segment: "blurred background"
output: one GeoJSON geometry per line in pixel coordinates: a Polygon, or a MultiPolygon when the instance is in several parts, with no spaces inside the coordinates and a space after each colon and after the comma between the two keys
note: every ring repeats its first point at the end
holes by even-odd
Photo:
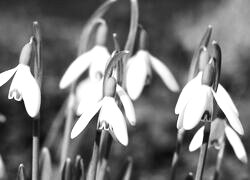
{"type": "MultiPolygon", "coordinates": [[[[172,71],[181,87],[185,86],[189,66],[193,53],[209,23],[213,26],[212,40],[216,40],[221,45],[223,58],[222,67],[221,84],[228,90],[240,112],[240,118],[244,127],[245,134],[242,138],[246,151],[250,153],[250,125],[249,121],[250,113],[249,108],[250,104],[249,87],[250,63],[249,59],[250,41],[250,25],[249,21],[250,15],[250,1],[240,0],[192,0],[188,1],[178,0],[174,1],[166,0],[139,0],[139,23],[143,25],[149,36],[149,51],[164,62],[172,71]]],[[[6,1],[2,0],[0,4],[0,73],[17,65],[20,51],[23,45],[28,42],[32,32],[32,23],[35,19],[40,22],[42,30],[42,53],[44,68],[44,82],[42,98],[41,145],[45,144],[46,136],[58,112],[67,96],[67,90],[59,90],[59,81],[69,64],[76,58],[77,48],[82,27],[86,21],[103,0],[10,0],[6,1]]],[[[117,175],[117,168],[130,155],[134,160],[132,179],[145,180],[161,180],[169,178],[171,162],[176,140],[176,121],[177,117],[174,113],[174,108],[179,94],[172,93],[164,85],[160,78],[154,74],[151,85],[145,88],[143,94],[135,103],[137,122],[137,127],[129,127],[129,145],[125,148],[117,143],[113,144],[111,155],[111,179],[117,175]]],[[[0,112],[6,116],[7,121],[0,125],[0,153],[5,163],[9,179],[16,178],[18,164],[23,162],[29,175],[31,171],[31,147],[32,137],[31,120],[27,115],[22,102],[9,101],[7,97],[10,81],[0,88],[0,112]]],[[[120,44],[123,46],[126,40],[130,19],[129,0],[118,0],[112,7],[105,16],[109,27],[109,33],[107,45],[111,53],[113,47],[112,42],[112,33],[117,33],[120,44]]],[[[222,166],[222,174],[221,179],[248,179],[249,166],[241,163],[236,157],[231,147],[227,141],[225,156],[222,166]]],[[[177,171],[177,177],[183,179],[189,171],[195,172],[199,151],[188,153],[188,145],[195,131],[190,131],[185,136],[181,159],[177,171]]],[[[93,138],[94,122],[80,136],[71,142],[71,155],[78,154],[83,155],[85,166],[89,162],[93,138]]],[[[208,158],[205,169],[205,179],[211,179],[214,169],[217,151],[211,149],[208,153],[208,158]]],[[[58,161],[57,153],[60,149],[60,145],[55,140],[51,145],[50,149],[52,153],[54,164],[58,161]]]]}

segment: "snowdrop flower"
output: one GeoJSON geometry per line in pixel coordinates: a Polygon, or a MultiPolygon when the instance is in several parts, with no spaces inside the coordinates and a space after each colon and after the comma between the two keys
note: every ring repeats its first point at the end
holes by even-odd
{"type": "Polygon", "coordinates": [[[127,128],[126,124],[125,119],[115,100],[114,96],[116,92],[119,97],[124,108],[126,118],[127,118],[131,125],[135,125],[135,114],[134,109],[132,103],[130,99],[126,93],[120,86],[116,84],[116,80],[113,78],[108,78],[104,92],[105,96],[98,102],[90,107],[86,108],[85,110],[74,126],[71,133],[71,138],[74,138],[80,134],[85,128],[92,118],[99,112],[97,127],[98,129],[103,130],[109,131],[112,136],[125,146],[128,144],[128,139],[127,128]]]}
{"type": "Polygon", "coordinates": [[[28,64],[30,60],[32,51],[32,38],[31,41],[24,46],[21,52],[20,56],[19,63],[16,67],[1,73],[0,74],[0,86],[1,86],[7,82],[12,76],[14,76],[10,87],[8,97],[9,99],[13,99],[13,97],[16,101],[20,101],[23,99],[26,110],[30,117],[34,117],[39,113],[41,101],[41,94],[39,86],[37,82],[31,73],[30,68],[28,64]]]}
{"type": "Polygon", "coordinates": [[[103,76],[105,69],[106,64],[109,59],[110,55],[110,54],[105,46],[97,45],[90,50],[76,58],[70,65],[64,74],[61,80],[59,85],[61,89],[63,89],[67,87],[72,83],[75,81],[89,68],[89,75],[92,81],[93,80],[99,79],[103,76]]]}
{"type": "Polygon", "coordinates": [[[238,117],[238,111],[233,102],[231,98],[225,89],[219,84],[216,93],[212,87],[214,80],[214,69],[211,62],[206,66],[205,71],[200,73],[184,87],[176,104],[175,113],[179,115],[177,122],[177,129],[184,128],[185,130],[189,130],[193,128],[202,120],[207,120],[211,121],[211,117],[213,110],[213,97],[214,97],[218,105],[228,119],[229,123],[239,134],[243,135],[244,131],[240,121],[238,117]]]}
{"type": "MultiPolygon", "coordinates": [[[[216,118],[211,124],[211,131],[209,139],[209,147],[215,147],[216,149],[220,149],[222,144],[223,142],[224,144],[224,137],[225,135],[231,145],[238,159],[242,161],[243,163],[247,163],[247,155],[244,147],[242,142],[236,132],[229,126],[225,120],[220,118],[216,118]]],[[[196,133],[193,138],[189,146],[189,151],[194,151],[199,148],[202,144],[204,132],[204,126],[202,126],[196,133]]]]}
{"type": "Polygon", "coordinates": [[[148,79],[151,74],[152,69],[160,76],[166,86],[172,91],[177,92],[179,89],[178,83],[176,81],[170,70],[158,59],[150,54],[148,51],[141,49],[133,56],[129,59],[127,65],[126,70],[127,68],[126,75],[126,85],[127,91],[132,100],[136,100],[140,95],[148,79]]]}
{"type": "Polygon", "coordinates": [[[88,68],[89,70],[89,76],[91,80],[95,81],[96,80],[100,81],[99,80],[103,77],[106,65],[110,57],[110,54],[108,50],[105,46],[107,31],[107,27],[108,29],[106,22],[102,19],[97,19],[95,23],[99,22],[99,24],[96,28],[95,41],[95,46],[91,49],[78,57],[72,62],[66,71],[61,80],[59,85],[61,89],[63,89],[67,87],[72,83],[78,79],[88,68]]]}

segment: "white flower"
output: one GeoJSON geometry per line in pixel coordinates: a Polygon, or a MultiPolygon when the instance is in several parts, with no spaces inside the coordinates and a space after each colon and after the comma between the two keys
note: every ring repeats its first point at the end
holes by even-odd
{"type": "Polygon", "coordinates": [[[107,62],[110,57],[110,54],[105,46],[96,45],[90,50],[76,58],[70,65],[64,74],[61,80],[59,85],[61,89],[63,89],[67,87],[76,80],[89,68],[89,75],[92,81],[93,80],[99,79],[103,76],[107,62]]]}
{"type": "Polygon", "coordinates": [[[239,119],[239,115],[238,111],[231,98],[227,92],[220,83],[216,92],[210,87],[201,83],[203,72],[200,72],[196,77],[186,84],[181,93],[177,102],[175,109],[175,114],[179,114],[177,122],[177,129],[184,128],[185,130],[189,130],[195,127],[199,122],[206,111],[212,113],[212,102],[214,97],[218,105],[223,112],[227,118],[230,124],[239,134],[243,135],[244,131],[241,123],[239,119]]]}
{"type": "Polygon", "coordinates": [[[161,78],[166,86],[171,90],[175,92],[179,90],[179,86],[171,72],[162,62],[148,52],[144,50],[139,50],[134,56],[129,59],[127,65],[126,70],[127,68],[126,77],[126,85],[127,91],[129,95],[133,100],[137,99],[140,95],[147,81],[148,76],[152,75],[151,74],[151,70],[153,69],[161,78]]]}
{"type": "MultiPolygon", "coordinates": [[[[128,144],[128,140],[127,127],[123,114],[117,105],[114,98],[110,96],[105,96],[105,97],[100,100],[100,101],[93,105],[86,107],[85,110],[74,126],[71,133],[71,138],[75,138],[77,136],[82,132],[93,117],[100,111],[98,119],[98,129],[107,130],[111,133],[111,135],[115,138],[122,144],[125,146],[128,144]]],[[[116,92],[118,95],[122,103],[125,113],[126,117],[132,126],[136,124],[134,108],[130,99],[124,90],[118,85],[116,87],[116,92]]]]}
{"type": "MultiPolygon", "coordinates": [[[[247,155],[244,147],[242,142],[236,132],[228,125],[227,124],[225,120],[218,118],[212,122],[211,126],[211,130],[209,140],[209,147],[213,146],[217,149],[220,149],[222,144],[224,140],[224,136],[226,136],[234,151],[238,159],[242,161],[243,163],[247,163],[247,155]]],[[[202,126],[196,133],[193,138],[189,146],[189,151],[194,151],[199,148],[202,144],[204,131],[204,126],[202,126]]]]}
{"type": "Polygon", "coordinates": [[[77,115],[81,115],[84,111],[86,109],[91,106],[92,106],[102,99],[103,89],[103,83],[102,79],[98,81],[92,81],[88,76],[87,78],[83,80],[80,82],[79,83],[76,88],[76,97],[78,102],[78,106],[76,112],[77,115]]]}
{"type": "Polygon", "coordinates": [[[23,99],[26,110],[29,115],[29,116],[34,117],[37,115],[40,109],[41,99],[41,94],[39,86],[37,82],[34,78],[31,73],[30,68],[28,65],[22,64],[21,63],[16,67],[14,68],[1,73],[0,74],[0,86],[4,85],[14,74],[14,77],[11,84],[8,96],[9,100],[13,98],[17,101],[21,101],[23,99]]]}

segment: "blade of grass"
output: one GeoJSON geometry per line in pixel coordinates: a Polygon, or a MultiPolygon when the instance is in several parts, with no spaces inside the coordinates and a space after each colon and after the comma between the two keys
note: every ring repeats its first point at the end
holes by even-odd
{"type": "Polygon", "coordinates": [[[220,149],[219,150],[218,155],[217,153],[216,168],[213,176],[213,180],[219,180],[221,168],[222,161],[224,156],[225,144],[224,140],[223,142],[220,149]]]}

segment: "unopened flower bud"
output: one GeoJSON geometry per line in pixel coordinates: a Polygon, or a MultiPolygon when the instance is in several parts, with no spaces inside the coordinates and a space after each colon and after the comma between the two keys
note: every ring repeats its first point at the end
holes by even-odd
{"type": "Polygon", "coordinates": [[[32,56],[32,50],[33,38],[31,38],[30,42],[24,45],[20,54],[19,63],[22,64],[28,65],[29,62],[32,56]]]}
{"type": "Polygon", "coordinates": [[[104,86],[104,96],[107,96],[114,97],[116,90],[116,79],[112,77],[110,78],[108,78],[104,86]]]}
{"type": "Polygon", "coordinates": [[[214,82],[214,78],[215,74],[213,73],[215,73],[213,65],[209,63],[210,64],[207,64],[202,75],[202,84],[209,86],[213,86],[212,85],[214,82]]]}

